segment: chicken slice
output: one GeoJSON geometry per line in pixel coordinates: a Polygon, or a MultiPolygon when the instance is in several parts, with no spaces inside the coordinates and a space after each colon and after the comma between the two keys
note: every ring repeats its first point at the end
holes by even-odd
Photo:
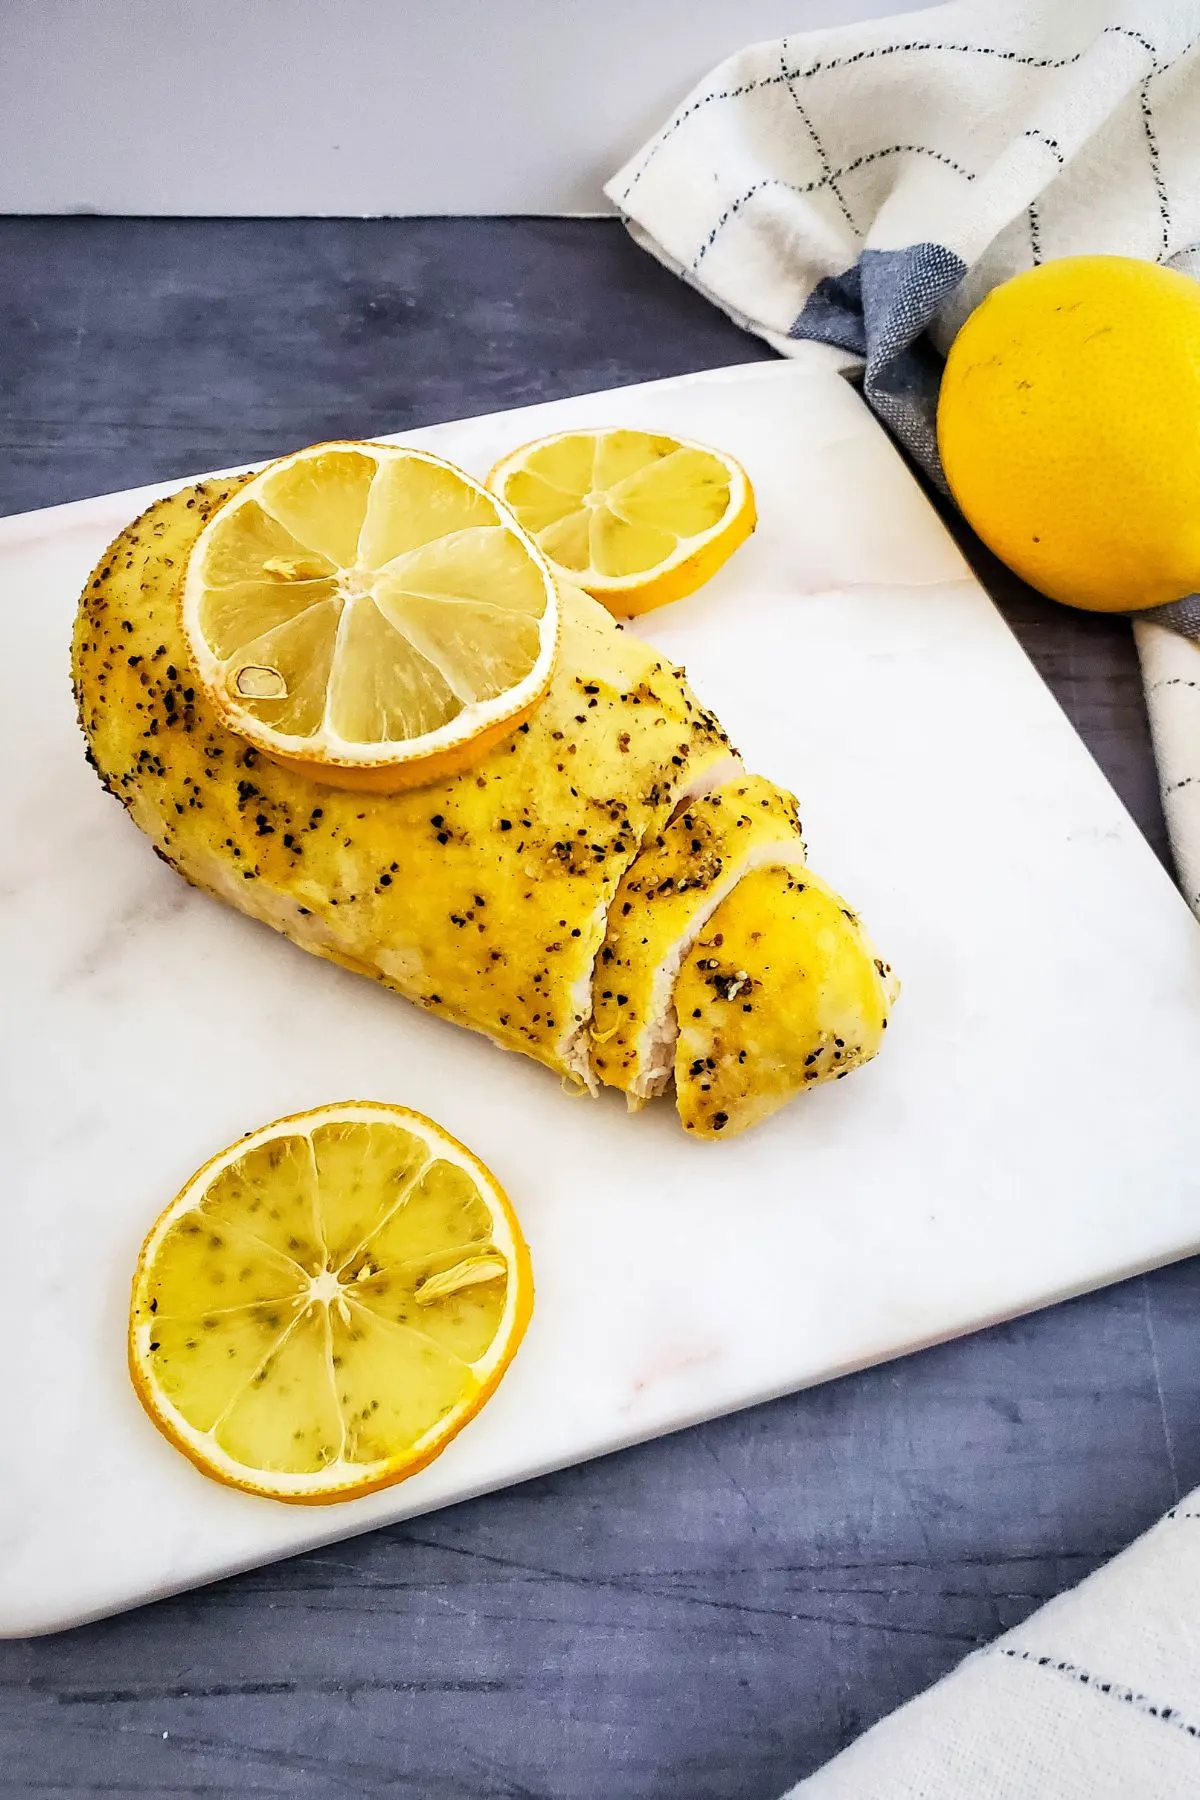
{"type": "Polygon", "coordinates": [[[617,890],[595,974],[591,1045],[592,1068],[602,1082],[624,1091],[632,1110],[663,1091],[672,1074],[677,1030],[673,993],[682,961],[713,914],[745,874],[764,865],[803,867],[806,855],[794,796],[762,777],[744,775],[687,804],[643,845],[617,890]]]}
{"type": "Polygon", "coordinates": [[[684,964],[674,992],[680,1027],[675,1052],[676,1101],[684,1128],[700,1137],[731,1136],[764,1119],[804,1088],[843,1076],[877,1053],[898,988],[887,965],[878,958],[855,913],[813,872],[770,868],[748,874],[714,912],[707,929],[684,964]]]}

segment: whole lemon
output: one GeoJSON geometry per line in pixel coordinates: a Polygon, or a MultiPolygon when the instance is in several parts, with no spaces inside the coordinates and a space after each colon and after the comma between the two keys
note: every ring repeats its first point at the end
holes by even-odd
{"type": "Polygon", "coordinates": [[[998,286],[969,317],[950,348],[938,403],[938,444],[949,486],[964,515],[985,543],[1028,583],[1057,600],[1096,611],[1140,610],[1200,590],[1200,283],[1155,264],[1116,256],[1080,256],[1047,263],[998,286]]]}

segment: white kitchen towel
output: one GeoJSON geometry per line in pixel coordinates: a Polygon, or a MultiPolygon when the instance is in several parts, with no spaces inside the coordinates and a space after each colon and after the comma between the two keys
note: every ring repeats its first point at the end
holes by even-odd
{"type": "Polygon", "coordinates": [[[1075,1589],[1038,1610],[1026,1623],[966,1660],[953,1674],[886,1719],[790,1793],[788,1800],[1195,1800],[1200,1793],[1200,1491],[1191,1495],[1140,1540],[1075,1589]]]}
{"type": "MultiPolygon", "coordinates": [[[[1200,0],[970,0],[909,15],[755,45],[736,54],[704,80],[606,188],[638,241],[743,325],[787,355],[804,338],[832,344],[862,370],[867,400],[919,461],[939,480],[933,423],[941,356],[969,311],[995,282],[1048,258],[1098,250],[1149,258],[1200,276],[1200,0]]],[[[1169,829],[1186,898],[1200,917],[1200,685],[1200,596],[1155,609],[1137,628],[1169,829]]]]}
{"type": "Polygon", "coordinates": [[[1181,888],[1193,911],[1200,919],[1200,642],[1160,626],[1134,620],[1134,633],[1140,656],[1166,820],[1181,888]]]}

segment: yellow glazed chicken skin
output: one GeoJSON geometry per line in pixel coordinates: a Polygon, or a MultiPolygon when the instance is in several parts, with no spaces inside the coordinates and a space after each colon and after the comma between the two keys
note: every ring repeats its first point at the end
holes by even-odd
{"type": "Polygon", "coordinates": [[[79,606],[71,662],[89,760],[165,860],[190,882],[280,931],[306,950],[376,979],[424,1008],[532,1057],[580,1087],[616,1086],[638,1107],[675,1077],[680,1116],[695,1136],[733,1135],[803,1088],[842,1073],[877,1049],[893,991],[848,909],[806,872],[794,799],[743,768],[718,721],[692,694],[682,673],[580,591],[560,586],[560,635],[550,686],[522,724],[460,772],[407,792],[367,793],[327,785],[273,760],[224,724],[190,665],[180,611],[180,579],[205,524],[247,477],[195,484],[155,504],[117,538],[87,584],[79,606]],[[713,1009],[724,1005],[699,967],[720,934],[758,989],[753,1032],[713,1009]],[[853,1050],[836,1062],[823,1049],[833,1025],[853,1050]],[[779,978],[783,969],[804,984],[802,1004],[779,978]],[[717,1066],[706,1082],[692,1072],[710,1058],[717,1066]]]}
{"type": "Polygon", "coordinates": [[[898,986],[888,965],[878,958],[855,913],[811,871],[775,867],[748,874],[716,911],[681,971],[674,996],[680,1024],[675,1050],[677,1109],[686,1130],[702,1137],[733,1135],[761,1121],[807,1087],[843,1077],[878,1052],[898,986]]]}

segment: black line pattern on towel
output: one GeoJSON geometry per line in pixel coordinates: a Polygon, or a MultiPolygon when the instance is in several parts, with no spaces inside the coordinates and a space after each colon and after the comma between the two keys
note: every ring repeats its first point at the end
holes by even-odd
{"type": "Polygon", "coordinates": [[[1182,1507],[1177,1507],[1170,1510],[1165,1516],[1167,1521],[1184,1520],[1200,1520],[1200,1512],[1186,1509],[1182,1507]]]}
{"type": "Polygon", "coordinates": [[[1065,159],[1058,142],[1047,134],[1036,128],[1028,128],[1023,132],[1023,136],[1040,142],[1049,148],[1055,156],[1060,168],[1065,167],[1065,159]]]}
{"type": "Polygon", "coordinates": [[[1162,688],[1180,685],[1193,689],[1200,689],[1200,680],[1181,677],[1173,677],[1171,678],[1162,678],[1150,684],[1148,691],[1152,692],[1162,688]]]}
{"type": "Polygon", "coordinates": [[[834,174],[831,160],[809,114],[802,104],[791,81],[787,76],[786,64],[787,38],[780,45],[780,66],[786,82],[789,95],[812,141],[823,169],[829,179],[830,190],[834,195],[846,220],[858,238],[862,236],[834,174]]]}
{"type": "Polygon", "coordinates": [[[1198,33],[1171,58],[1165,63],[1155,68],[1151,73],[1151,78],[1165,74],[1184,60],[1200,46],[1200,33],[1198,33]]]}
{"type": "Polygon", "coordinates": [[[1105,29],[1127,36],[1136,41],[1147,51],[1151,58],[1152,64],[1151,74],[1159,71],[1157,47],[1140,32],[1133,28],[1122,26],[1112,26],[1105,29]]]}
{"type": "Polygon", "coordinates": [[[687,106],[665,127],[660,135],[650,146],[642,163],[631,177],[620,199],[622,208],[663,146],[686,121],[709,104],[739,98],[763,88],[792,83],[798,72],[789,73],[785,70],[775,75],[754,79],[729,89],[714,90],[687,106]]]}
{"type": "MultiPolygon", "coordinates": [[[[752,79],[728,89],[713,90],[687,105],[666,126],[649,148],[643,162],[632,175],[619,201],[622,208],[664,145],[688,119],[711,104],[743,97],[762,88],[793,82],[887,56],[915,52],[933,52],[991,57],[1017,66],[1056,71],[1080,62],[1093,45],[1061,58],[1031,56],[993,46],[953,42],[916,40],[881,46],[799,69],[752,79]]],[[[1098,36],[1123,35],[1137,42],[1152,56],[1152,74],[1163,74],[1173,63],[1159,66],[1154,45],[1135,29],[1119,25],[1105,26],[1098,36]]],[[[1186,49],[1173,62],[1188,54],[1186,49]]]]}
{"type": "Polygon", "coordinates": [[[976,176],[947,155],[923,145],[896,145],[862,155],[844,166],[806,184],[791,184],[774,177],[765,177],[754,184],[730,204],[721,215],[693,260],[691,268],[696,271],[722,230],[751,199],[767,187],[779,187],[803,197],[830,185],[833,181],[892,155],[908,153],[927,156],[961,175],[970,183],[976,176]]]}
{"type": "Polygon", "coordinates": [[[1190,776],[1170,783],[1166,791],[1170,792],[1191,786],[1200,778],[1190,776]]]}
{"type": "Polygon", "coordinates": [[[1158,261],[1164,261],[1169,253],[1170,241],[1170,212],[1167,191],[1161,168],[1159,147],[1155,130],[1149,96],[1149,77],[1140,84],[1139,97],[1144,132],[1150,157],[1151,171],[1157,196],[1161,223],[1161,242],[1158,261]]]}
{"type": "Polygon", "coordinates": [[[1048,1668],[1119,1702],[1133,1706],[1135,1710],[1181,1730],[1194,1739],[1200,1739],[1200,1727],[1184,1718],[1177,1708],[1156,1704],[1139,1691],[1112,1681],[1100,1681],[1094,1675],[1068,1660],[1056,1660],[1049,1656],[1000,1647],[998,1653],[1010,1659],[1027,1663],[1040,1668],[1048,1668]]]}
{"type": "Polygon", "coordinates": [[[1042,258],[1042,224],[1041,217],[1038,212],[1036,200],[1030,200],[1029,205],[1029,247],[1035,270],[1040,265],[1042,258]]]}

